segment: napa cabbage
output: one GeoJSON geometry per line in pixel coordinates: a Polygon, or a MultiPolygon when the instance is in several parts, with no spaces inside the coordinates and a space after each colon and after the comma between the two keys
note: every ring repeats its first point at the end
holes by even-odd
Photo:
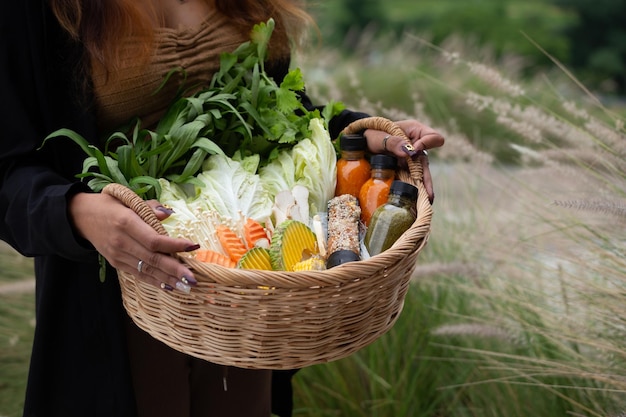
{"type": "Polygon", "coordinates": [[[196,217],[198,212],[213,211],[225,218],[238,219],[242,216],[248,217],[263,223],[271,219],[276,198],[281,192],[297,190],[298,187],[305,187],[309,192],[308,198],[309,210],[311,214],[326,210],[327,203],[334,195],[336,180],[336,153],[328,132],[322,119],[315,118],[310,121],[311,137],[303,139],[291,148],[280,151],[276,158],[263,167],[258,168],[258,158],[252,157],[241,158],[236,155],[234,159],[222,154],[211,155],[204,163],[202,172],[196,176],[194,187],[173,184],[164,179],[159,179],[162,189],[160,201],[174,209],[177,217],[188,218],[196,217]]]}

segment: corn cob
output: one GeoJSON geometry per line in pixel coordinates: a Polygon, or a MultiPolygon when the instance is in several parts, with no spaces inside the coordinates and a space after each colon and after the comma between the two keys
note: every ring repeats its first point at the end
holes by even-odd
{"type": "Polygon", "coordinates": [[[318,256],[314,256],[310,258],[296,263],[293,267],[293,271],[312,271],[325,270],[326,268],[324,260],[318,256]]]}

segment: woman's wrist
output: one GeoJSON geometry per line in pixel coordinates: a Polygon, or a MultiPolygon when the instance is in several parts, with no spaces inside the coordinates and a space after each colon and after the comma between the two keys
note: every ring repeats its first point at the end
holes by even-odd
{"type": "Polygon", "coordinates": [[[86,235],[86,231],[89,224],[93,222],[94,212],[89,208],[96,204],[100,194],[82,192],[78,192],[68,197],[68,217],[73,229],[78,237],[88,240],[86,235]]]}

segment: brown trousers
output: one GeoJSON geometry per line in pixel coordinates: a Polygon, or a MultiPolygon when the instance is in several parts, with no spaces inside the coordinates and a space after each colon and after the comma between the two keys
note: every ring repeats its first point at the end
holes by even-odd
{"type": "Polygon", "coordinates": [[[131,368],[139,417],[269,417],[271,413],[271,370],[250,370],[214,364],[179,352],[158,341],[137,327],[129,318],[127,325],[127,335],[131,368]]]}

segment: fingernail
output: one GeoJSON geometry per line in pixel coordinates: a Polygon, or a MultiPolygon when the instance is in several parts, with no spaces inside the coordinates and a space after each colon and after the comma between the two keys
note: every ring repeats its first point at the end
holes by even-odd
{"type": "Polygon", "coordinates": [[[407,144],[403,144],[405,145],[402,145],[402,150],[406,153],[411,157],[412,157],[418,154],[418,151],[412,146],[407,144]]]}
{"type": "Polygon", "coordinates": [[[191,290],[191,287],[188,285],[183,283],[183,282],[180,281],[176,283],[176,289],[187,294],[189,294],[191,290]]]}
{"type": "Polygon", "coordinates": [[[200,249],[200,244],[194,244],[196,245],[187,246],[189,247],[185,248],[185,252],[191,252],[200,249]]]}
{"type": "Polygon", "coordinates": [[[161,289],[165,291],[173,291],[174,288],[170,285],[165,283],[161,283],[160,286],[161,289]]]}
{"type": "Polygon", "coordinates": [[[174,212],[174,210],[164,206],[157,206],[156,209],[160,211],[169,215],[173,214],[174,212]]]}
{"type": "Polygon", "coordinates": [[[194,278],[186,275],[181,278],[181,282],[187,285],[189,285],[193,286],[197,285],[197,280],[194,278]]]}

